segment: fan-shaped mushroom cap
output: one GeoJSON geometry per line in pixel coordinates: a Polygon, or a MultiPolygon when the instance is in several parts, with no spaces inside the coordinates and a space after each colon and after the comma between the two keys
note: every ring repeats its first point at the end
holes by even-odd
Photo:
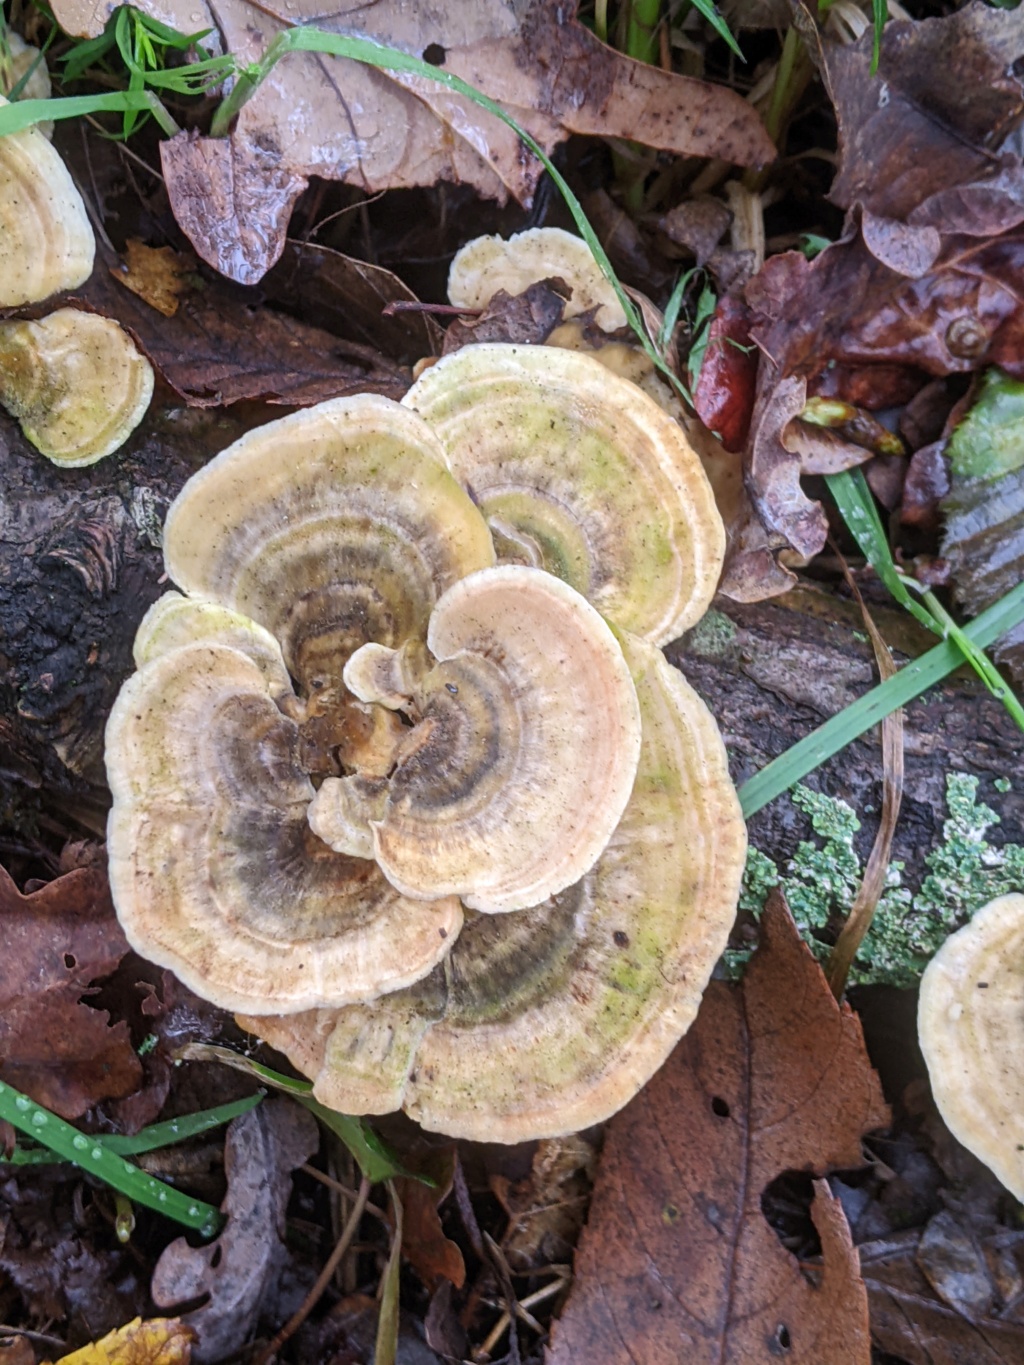
{"type": "Polygon", "coordinates": [[[919,1039],[939,1111],[954,1136],[989,1167],[1018,1200],[1024,1200],[1024,893],[1000,896],[978,911],[967,925],[949,937],[926,968],[921,981],[918,1016],[919,1039]]]}
{"type": "MultiPolygon", "coordinates": [[[[459,894],[470,908],[499,913],[537,904],[576,881],[597,859],[619,821],[634,782],[640,746],[640,722],[634,686],[619,644],[599,613],[565,583],[542,571],[517,565],[479,571],[455,584],[441,597],[430,618],[426,646],[439,662],[421,681],[414,699],[421,721],[400,747],[385,806],[368,811],[375,858],[390,881],[408,896],[459,894]]],[[[316,795],[316,828],[332,846],[352,850],[353,794],[350,784],[328,779],[316,795]],[[339,827],[336,843],[329,808],[339,802],[339,827]]]]}
{"type": "Polygon", "coordinates": [[[223,1007],[253,1013],[290,1011],[368,998],[416,981],[442,958],[462,923],[462,909],[454,897],[432,903],[402,899],[371,862],[343,857],[329,850],[310,830],[306,813],[315,790],[298,760],[299,729],[275,704],[264,672],[247,654],[222,644],[195,643],[157,655],[125,684],[113,708],[106,735],[108,777],[114,800],[108,831],[110,882],[118,914],[130,943],[149,959],[172,969],[193,990],[223,1007]]]}
{"type": "Polygon", "coordinates": [[[45,457],[66,468],[92,464],[119,449],[142,419],[151,401],[154,384],[153,368],[115,320],[65,307],[38,321],[0,322],[0,401],[19,421],[26,437],[45,457]]]}
{"type": "MultiPolygon", "coordinates": [[[[50,97],[52,88],[47,66],[41,50],[29,44],[16,32],[7,29],[4,40],[7,48],[7,61],[0,57],[0,94],[7,97],[13,88],[30,72],[21,90],[20,99],[45,99],[50,97]]],[[[32,125],[48,139],[52,138],[53,122],[49,120],[32,125]]]]}
{"type": "MultiPolygon", "coordinates": [[[[37,128],[30,128],[0,138],[0,307],[14,307],[43,300],[60,291],[80,285],[92,273],[96,241],[81,197],[59,154],[37,128]]],[[[9,102],[0,95],[0,107],[9,102]]]]}
{"type": "Polygon", "coordinates": [[[716,725],[699,698],[657,650],[637,640],[625,641],[644,721],[640,764],[630,802],[603,856],[579,884],[536,909],[500,916],[470,916],[445,965],[412,988],[383,998],[371,1006],[296,1015],[286,1019],[241,1019],[315,1080],[314,1094],[324,1103],[345,1113],[382,1113],[403,1107],[427,1128],[477,1140],[517,1141],[572,1132],[606,1118],[629,1100],[661,1064],[692,1020],[734,916],[745,855],[745,831],[716,725]]]}
{"type": "Polygon", "coordinates": [[[715,590],[724,554],[724,531],[706,475],[680,427],[634,384],[613,375],[592,356],[553,348],[482,344],[463,348],[425,371],[403,400],[433,427],[444,445],[452,473],[471,493],[496,534],[500,558],[531,562],[562,578],[589,599],[612,624],[662,645],[702,616],[715,590]]]}
{"type": "Polygon", "coordinates": [[[258,666],[266,681],[269,695],[276,701],[291,694],[292,686],[279,645],[270,633],[243,615],[212,601],[185,597],[173,590],[165,593],[148,609],[138,627],[133,646],[133,658],[138,670],[161,655],[190,644],[202,643],[226,645],[245,654],[258,666]]]}
{"type": "Polygon", "coordinates": [[[541,280],[557,276],[572,288],[572,294],[565,308],[565,317],[574,317],[592,308],[597,308],[595,320],[605,331],[613,331],[626,325],[625,314],[613,287],[598,265],[590,249],[582,239],[560,228],[534,228],[517,234],[506,240],[498,236],[482,236],[467,243],[455,256],[449,272],[448,293],[451,303],[460,308],[483,309],[500,289],[514,296],[541,280]]]}
{"type": "Polygon", "coordinates": [[[289,669],[308,693],[337,683],[349,654],[369,640],[391,647],[423,634],[434,602],[447,587],[470,572],[494,564],[493,545],[484,519],[445,467],[444,453],[431,430],[412,412],[377,394],[329,401],[249,432],[191,478],[170,508],[164,530],[165,562],[171,579],[187,593],[217,600],[253,619],[279,639],[289,669]]]}

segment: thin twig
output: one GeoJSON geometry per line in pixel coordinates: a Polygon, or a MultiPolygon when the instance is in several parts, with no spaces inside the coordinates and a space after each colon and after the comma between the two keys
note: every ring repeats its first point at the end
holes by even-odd
{"type": "MultiPolygon", "coordinates": [[[[303,1163],[298,1169],[350,1200],[356,1200],[358,1196],[358,1191],[307,1163],[303,1163]]],[[[385,1210],[368,1201],[365,1206],[365,1212],[390,1225],[390,1220],[385,1210]]]]}
{"type": "Polygon", "coordinates": [[[257,1358],[253,1365],[267,1365],[304,1322],[321,1297],[352,1242],[367,1204],[371,1186],[369,1179],[363,1176],[352,1212],[333,1251],[321,1271],[319,1276],[300,1306],[257,1358]]]}

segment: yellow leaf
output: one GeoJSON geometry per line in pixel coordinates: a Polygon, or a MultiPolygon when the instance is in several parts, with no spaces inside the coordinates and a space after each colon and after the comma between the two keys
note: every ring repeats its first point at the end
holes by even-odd
{"type": "Polygon", "coordinates": [[[108,1334],[98,1342],[91,1343],[60,1359],[57,1365],[189,1365],[191,1358],[191,1345],[196,1339],[196,1332],[176,1319],[156,1319],[145,1321],[138,1317],[128,1324],[108,1334]]]}

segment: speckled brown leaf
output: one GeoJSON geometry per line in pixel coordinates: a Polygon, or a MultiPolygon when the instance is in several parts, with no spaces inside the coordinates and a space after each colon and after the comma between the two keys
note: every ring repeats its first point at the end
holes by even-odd
{"type": "MultiPolygon", "coordinates": [[[[421,77],[391,75],[343,59],[295,53],[280,63],[242,111],[229,142],[182,135],[163,146],[163,167],[174,212],[204,259],[240,283],[256,282],[280,255],[291,207],[310,175],[346,180],[369,191],[450,181],[472,185],[486,197],[529,203],[542,167],[509,128],[470,102],[421,77]]],[[[257,61],[278,31],[295,24],[315,23],[319,28],[368,37],[439,63],[504,105],[548,150],[572,132],[625,137],[684,156],[713,156],[744,165],[767,163],[775,151],[754,108],[734,91],[635,62],[605,46],[576,20],[572,0],[377,0],[369,5],[326,7],[315,0],[218,0],[147,0],[140,8],[186,33],[210,26],[243,64],[257,61]]],[[[63,29],[77,36],[99,33],[112,7],[104,0],[57,0],[55,13],[63,29]]]]}
{"type": "Polygon", "coordinates": [[[795,1365],[866,1365],[870,1357],[866,1296],[844,1216],[822,1183],[817,1188],[812,1212],[823,1246],[821,1283],[812,1285],[763,1217],[760,1200],[767,1184],[785,1170],[815,1171],[861,1164],[861,1135],[889,1119],[878,1081],[866,1058],[859,1021],[847,1006],[838,1006],[777,893],[765,908],[760,948],[739,987],[712,981],[695,1024],[660,1073],[610,1125],[588,1222],[576,1258],[576,1283],[565,1311],[554,1329],[547,1365],[705,1365],[748,1365],[781,1357],[795,1365]]]}
{"type": "Polygon", "coordinates": [[[93,868],[74,869],[28,895],[21,894],[7,873],[0,867],[0,934],[4,946],[0,961],[0,1076],[67,1119],[73,1119],[104,1099],[128,1095],[137,1088],[143,1074],[124,1022],[110,1028],[108,1013],[81,1003],[91,982],[112,973],[128,949],[111,903],[104,870],[93,868]]]}

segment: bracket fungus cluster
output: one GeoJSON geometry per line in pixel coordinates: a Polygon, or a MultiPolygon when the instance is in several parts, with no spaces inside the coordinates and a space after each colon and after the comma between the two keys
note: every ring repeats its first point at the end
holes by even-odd
{"type": "MultiPolygon", "coordinates": [[[[0,403],[18,419],[28,440],[54,463],[70,467],[89,465],[118,449],[145,414],[153,392],[153,370],[117,321],[64,307],[39,321],[0,321],[0,403]]],[[[94,268],[95,240],[84,202],[57,150],[37,127],[0,137],[0,307],[13,308],[44,301],[53,295],[82,285],[94,268]]]]}
{"type": "Polygon", "coordinates": [[[1024,927],[1024,892],[1000,896],[975,913],[970,922],[948,938],[922,974],[917,1028],[936,1104],[951,1133],[993,1171],[1018,1200],[1024,1200],[1024,927]]]}
{"type": "Polygon", "coordinates": [[[722,527],[695,454],[654,402],[583,354],[489,344],[455,354],[428,370],[400,405],[372,394],[329,401],[250,432],[190,479],[168,513],[163,542],[171,591],[151,608],[136,638],[137,673],[124,685],[107,726],[107,767],[114,800],[107,843],[114,900],[130,942],[291,1057],[326,1104],[350,1113],[408,1112],[438,1131],[503,1141],[569,1132],[610,1115],[651,1076],[689,1023],[732,923],[745,852],[745,833],[714,720],[657,647],[702,615],[722,560],[722,527]]]}

